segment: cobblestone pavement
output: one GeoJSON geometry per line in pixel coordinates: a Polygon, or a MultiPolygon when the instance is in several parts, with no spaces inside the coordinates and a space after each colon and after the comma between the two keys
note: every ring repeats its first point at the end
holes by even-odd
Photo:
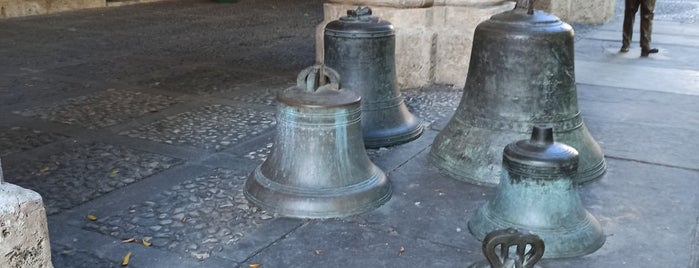
{"type": "MultiPolygon", "coordinates": [[[[247,175],[267,158],[273,146],[277,91],[295,85],[295,73],[315,62],[314,31],[322,16],[322,0],[242,0],[232,5],[203,0],[181,0],[4,20],[0,22],[0,149],[6,181],[40,192],[47,209],[54,267],[119,267],[124,253],[133,252],[130,267],[248,267],[256,262],[264,267],[461,267],[482,259],[479,242],[470,236],[466,223],[472,213],[492,195],[492,188],[475,186],[450,179],[426,160],[431,142],[461,103],[461,85],[434,85],[401,91],[408,109],[424,121],[425,130],[421,138],[400,146],[367,150],[370,159],[388,174],[393,186],[393,198],[373,212],[341,219],[313,220],[288,219],[257,208],[245,199],[242,191],[247,175]]],[[[642,267],[652,266],[699,267],[699,200],[694,192],[699,188],[699,159],[696,154],[699,119],[699,92],[690,85],[699,84],[699,23],[699,0],[658,1],[653,42],[662,52],[642,61],[637,51],[618,55],[623,1],[617,1],[616,18],[604,25],[573,25],[576,31],[576,75],[580,106],[587,126],[605,151],[609,172],[600,180],[579,188],[585,205],[599,219],[608,235],[607,245],[588,257],[545,261],[549,267],[642,267]]]]}

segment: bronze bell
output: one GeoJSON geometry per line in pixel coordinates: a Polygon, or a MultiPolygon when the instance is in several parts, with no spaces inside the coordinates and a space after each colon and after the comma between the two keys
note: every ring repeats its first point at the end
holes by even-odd
{"type": "Polygon", "coordinates": [[[395,54],[395,35],[393,27],[390,23],[371,15],[371,9],[367,7],[360,7],[354,11],[349,9],[346,16],[327,24],[324,33],[324,64],[338,71],[342,78],[341,87],[347,89],[355,91],[361,95],[362,125],[363,138],[367,148],[385,147],[409,142],[419,137],[423,130],[421,122],[409,112],[396,85],[395,54]]]}
{"type": "Polygon", "coordinates": [[[481,185],[497,185],[500,170],[501,148],[511,141],[526,138],[531,125],[545,123],[554,125],[556,139],[575,148],[580,153],[580,167],[574,182],[581,183],[595,179],[604,174],[606,167],[602,151],[585,126],[578,108],[577,93],[574,75],[574,40],[572,27],[552,15],[533,9],[531,5],[518,0],[518,5],[514,10],[495,15],[488,20],[478,25],[475,31],[469,70],[461,101],[453,117],[435,139],[430,152],[431,162],[457,179],[481,185]]]}
{"type": "Polygon", "coordinates": [[[573,182],[578,166],[578,153],[573,147],[553,141],[553,128],[535,126],[530,139],[518,141],[507,145],[503,152],[502,164],[504,168],[494,198],[481,207],[470,220],[468,224],[471,233],[480,240],[493,230],[511,228],[526,229],[541,237],[546,245],[545,258],[573,257],[585,255],[594,252],[604,244],[605,237],[599,223],[583,206],[573,182]]]}
{"type": "Polygon", "coordinates": [[[339,75],[333,70],[320,64],[306,69],[298,75],[297,86],[281,91],[277,94],[277,124],[273,147],[268,158],[248,176],[243,192],[248,200],[261,208],[284,216],[302,218],[324,218],[341,217],[369,211],[383,204],[390,199],[391,193],[390,185],[383,171],[373,164],[366,153],[361,134],[360,121],[360,96],[351,91],[338,89],[339,75]]]}

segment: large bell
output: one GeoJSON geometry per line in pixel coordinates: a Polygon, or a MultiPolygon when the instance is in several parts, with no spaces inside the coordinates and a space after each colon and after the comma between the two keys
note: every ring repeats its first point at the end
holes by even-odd
{"type": "Polygon", "coordinates": [[[578,166],[578,154],[575,149],[564,144],[553,142],[553,130],[549,127],[537,127],[533,131],[529,140],[523,140],[509,144],[504,148],[502,163],[504,169],[494,197],[476,212],[468,224],[471,233],[481,241],[491,231],[509,228],[526,229],[542,238],[546,246],[544,258],[572,257],[585,255],[594,252],[604,244],[605,237],[598,222],[583,206],[573,182],[578,166]]]}
{"type": "Polygon", "coordinates": [[[604,174],[606,167],[602,151],[585,126],[579,112],[574,74],[574,40],[572,27],[550,14],[524,7],[523,1],[518,1],[517,7],[513,10],[496,15],[478,25],[475,31],[471,58],[463,95],[457,110],[450,121],[435,139],[430,152],[431,162],[455,178],[480,185],[497,185],[500,170],[501,148],[511,141],[526,138],[531,125],[543,123],[553,124],[556,139],[575,148],[580,154],[580,167],[574,182],[581,183],[595,179],[604,174]]]}
{"type": "Polygon", "coordinates": [[[283,216],[303,218],[324,218],[341,217],[369,211],[381,205],[390,199],[391,193],[390,185],[383,171],[373,164],[367,156],[361,135],[360,120],[360,97],[356,93],[338,88],[339,77],[335,71],[320,64],[306,69],[299,74],[296,86],[279,92],[277,96],[277,125],[273,148],[268,158],[248,176],[243,193],[247,199],[259,207],[283,216]]]}
{"type": "Polygon", "coordinates": [[[421,135],[423,128],[420,121],[409,112],[396,86],[395,53],[395,35],[393,27],[390,23],[371,15],[371,10],[367,7],[361,7],[356,10],[349,10],[346,16],[327,24],[324,33],[324,64],[338,71],[342,78],[341,87],[346,89],[353,90],[361,95],[362,125],[363,138],[367,148],[374,148],[391,146],[412,141],[421,135]]]}

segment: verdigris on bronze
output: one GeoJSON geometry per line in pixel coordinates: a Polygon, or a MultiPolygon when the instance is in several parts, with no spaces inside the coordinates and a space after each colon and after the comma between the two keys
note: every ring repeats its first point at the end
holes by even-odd
{"type": "Polygon", "coordinates": [[[395,54],[395,35],[393,27],[390,23],[371,15],[371,10],[367,7],[360,7],[355,10],[348,10],[347,15],[327,24],[324,33],[324,64],[338,71],[341,76],[341,87],[361,94],[362,126],[363,137],[366,147],[371,148],[385,147],[409,142],[419,137],[423,130],[420,120],[409,112],[396,85],[395,54]]]}
{"type": "Polygon", "coordinates": [[[339,77],[335,71],[320,64],[306,69],[299,74],[296,86],[279,92],[277,96],[277,125],[273,148],[268,158],[248,176],[243,193],[249,201],[263,209],[276,213],[282,216],[302,218],[325,218],[342,217],[369,211],[385,203],[391,196],[391,187],[383,171],[373,164],[368,157],[362,140],[360,122],[360,96],[351,91],[338,89],[339,77]]]}
{"type": "Polygon", "coordinates": [[[542,258],[545,249],[545,245],[542,239],[536,235],[529,232],[512,228],[497,230],[488,233],[482,242],[482,249],[487,261],[478,262],[470,266],[470,268],[540,268],[536,263],[542,258]]]}
{"type": "Polygon", "coordinates": [[[469,229],[476,238],[483,239],[490,232],[501,229],[512,228],[529,230],[540,237],[546,245],[545,258],[576,257],[594,252],[604,244],[605,237],[599,223],[583,206],[573,182],[578,166],[578,152],[568,145],[554,142],[553,128],[535,126],[530,139],[517,141],[506,146],[503,152],[502,164],[504,169],[494,197],[477,211],[468,223],[469,229]]]}
{"type": "Polygon", "coordinates": [[[499,14],[478,25],[475,31],[470,65],[462,99],[453,117],[435,139],[430,154],[430,161],[456,179],[482,185],[496,185],[500,174],[501,148],[511,141],[526,138],[532,124],[549,123],[554,126],[556,139],[575,148],[580,154],[580,167],[574,182],[581,183],[598,178],[605,173],[606,167],[602,151],[584,124],[578,106],[574,72],[574,40],[572,27],[552,15],[519,4],[514,10],[499,14]]]}

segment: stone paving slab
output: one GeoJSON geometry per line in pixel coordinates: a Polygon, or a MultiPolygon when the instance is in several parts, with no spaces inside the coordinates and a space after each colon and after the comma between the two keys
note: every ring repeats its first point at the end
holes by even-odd
{"type": "Polygon", "coordinates": [[[300,40],[294,39],[282,44],[277,44],[271,47],[267,50],[261,50],[239,59],[230,60],[229,63],[238,66],[252,66],[257,70],[266,70],[272,72],[297,72],[315,63],[315,51],[309,48],[309,40],[300,40]]]}
{"type": "Polygon", "coordinates": [[[200,66],[193,69],[180,72],[172,72],[164,77],[155,78],[142,82],[153,88],[176,91],[192,94],[203,95],[211,95],[216,93],[229,95],[235,93],[236,89],[240,89],[241,85],[253,83],[259,86],[261,81],[270,79],[270,75],[266,73],[252,72],[242,69],[229,68],[218,66],[200,66]]]}
{"type": "Polygon", "coordinates": [[[0,127],[0,158],[10,154],[30,150],[44,145],[53,143],[66,138],[66,136],[59,134],[21,127],[15,126],[11,127],[0,127]]]}
{"type": "MultiPolygon", "coordinates": [[[[274,15],[268,18],[273,21],[283,21],[296,23],[300,17],[322,18],[322,4],[325,2],[321,0],[312,0],[310,1],[242,1],[232,4],[225,4],[210,2],[192,1],[195,3],[186,10],[188,14],[202,16],[221,18],[228,18],[232,16],[245,16],[248,14],[253,14],[264,17],[274,15]]],[[[260,21],[267,21],[266,17],[260,21]]]]}
{"type": "Polygon", "coordinates": [[[84,94],[94,89],[95,85],[88,83],[83,83],[75,81],[70,81],[54,77],[45,76],[41,74],[25,74],[27,75],[9,76],[0,76],[0,93],[3,97],[0,101],[0,110],[9,111],[15,109],[24,109],[28,105],[36,106],[48,102],[54,103],[59,100],[76,95],[84,94]]]}
{"type": "Polygon", "coordinates": [[[69,266],[75,268],[92,268],[96,267],[115,268],[121,266],[118,263],[97,257],[89,251],[83,251],[53,242],[51,250],[51,257],[54,267],[65,267],[69,266]]]}
{"type": "MultiPolygon", "coordinates": [[[[699,46],[699,37],[695,46],[664,44],[659,44],[653,41],[653,46],[659,49],[661,53],[655,54],[648,58],[640,58],[641,49],[636,43],[632,44],[630,51],[626,53],[620,53],[621,41],[606,41],[586,39],[576,42],[575,46],[576,58],[583,58],[587,61],[601,61],[621,65],[637,65],[642,64],[647,67],[681,69],[686,70],[695,70],[698,65],[694,58],[686,56],[695,52],[699,46]]],[[[655,78],[650,75],[658,75],[654,73],[650,73],[648,78],[655,78]]],[[[625,66],[618,66],[618,68],[629,68],[625,66]]]]}
{"type": "MultiPolygon", "coordinates": [[[[653,20],[653,33],[666,34],[670,35],[685,36],[699,36],[699,28],[692,24],[687,24],[679,23],[667,20],[653,20]]],[[[600,30],[610,31],[614,31],[618,32],[619,36],[619,40],[621,40],[621,36],[623,21],[623,13],[618,17],[608,23],[599,26],[600,30]]],[[[640,27],[637,23],[634,28],[634,36],[638,36],[640,27]]]]}
{"type": "MultiPolygon", "coordinates": [[[[620,87],[652,91],[692,95],[699,95],[699,87],[695,86],[699,83],[699,71],[652,67],[648,67],[641,64],[621,64],[589,61],[583,60],[576,60],[576,82],[579,84],[586,84],[599,86],[620,87]],[[637,74],[642,74],[646,79],[638,79],[637,74]]],[[[646,60],[643,57],[636,60],[646,60]]]]}
{"type": "Polygon", "coordinates": [[[658,20],[660,21],[665,20],[674,22],[685,23],[695,23],[699,22],[699,1],[693,0],[677,0],[673,1],[657,1],[654,13],[654,20],[658,20]]]}
{"type": "Polygon", "coordinates": [[[46,71],[50,74],[59,75],[70,77],[79,77],[84,80],[91,81],[111,81],[128,82],[134,80],[140,80],[158,72],[163,72],[171,68],[171,63],[137,56],[125,56],[119,57],[87,62],[64,66],[46,71]]]}
{"type": "Polygon", "coordinates": [[[123,256],[129,252],[132,253],[128,267],[201,267],[205,268],[216,267],[236,267],[238,263],[228,260],[212,257],[202,261],[186,256],[181,256],[151,247],[147,247],[139,243],[125,243],[110,237],[64,225],[53,224],[49,218],[51,242],[61,251],[57,252],[59,256],[53,258],[54,267],[123,267],[121,264],[123,256]],[[89,266],[89,264],[96,264],[99,266],[89,266]]]}
{"type": "Polygon", "coordinates": [[[76,125],[92,129],[98,129],[122,123],[142,116],[149,113],[155,113],[180,102],[173,97],[146,93],[137,91],[121,90],[117,90],[112,88],[90,95],[73,98],[57,103],[52,106],[40,107],[31,108],[17,113],[24,116],[42,118],[40,119],[71,125],[76,125]]]}
{"type": "Polygon", "coordinates": [[[260,225],[263,225],[275,217],[259,209],[247,201],[243,195],[243,185],[247,175],[236,175],[236,171],[224,170],[215,170],[208,175],[197,177],[154,195],[152,199],[143,203],[129,206],[118,212],[111,215],[86,224],[85,228],[120,239],[126,239],[132,237],[146,237],[155,247],[170,250],[202,260],[214,255],[222,255],[222,251],[234,250],[237,241],[260,225]]]}
{"type": "Polygon", "coordinates": [[[472,251],[473,257],[480,253],[480,243],[471,237],[466,224],[469,217],[486,199],[491,197],[493,188],[471,185],[448,177],[428,162],[429,148],[419,153],[407,163],[388,174],[393,187],[393,196],[389,202],[372,212],[347,219],[365,225],[370,228],[388,230],[399,235],[419,239],[472,251]]]}
{"type": "Polygon", "coordinates": [[[35,161],[14,163],[5,161],[3,168],[6,181],[31,189],[42,195],[48,216],[56,214],[84,203],[122,187],[179,164],[179,159],[138,151],[132,149],[105,144],[96,143],[86,144],[75,143],[66,145],[58,152],[40,158],[35,161]]]}
{"type": "Polygon", "coordinates": [[[240,95],[226,96],[233,100],[242,102],[247,103],[254,103],[272,106],[277,104],[276,96],[279,91],[292,86],[295,86],[295,83],[288,82],[284,84],[286,87],[282,86],[265,88],[248,93],[244,95],[240,95]]]}
{"type": "Polygon", "coordinates": [[[465,267],[472,262],[463,249],[448,246],[401,235],[386,229],[374,229],[362,224],[337,220],[330,220],[320,221],[316,220],[304,225],[294,232],[244,263],[244,267],[251,264],[261,264],[261,267],[426,267],[465,267]]]}
{"type": "Polygon", "coordinates": [[[604,153],[609,156],[631,159],[666,165],[696,169],[696,165],[699,161],[695,146],[684,146],[688,142],[699,134],[699,109],[697,109],[698,97],[692,96],[615,88],[581,85],[579,92],[579,99],[582,104],[581,109],[587,126],[590,131],[602,148],[604,153]]]}
{"type": "Polygon", "coordinates": [[[692,239],[697,223],[699,200],[693,192],[699,189],[699,172],[644,164],[631,161],[620,161],[607,158],[608,170],[604,178],[580,189],[583,202],[590,212],[598,218],[607,236],[606,244],[598,251],[586,257],[546,261],[552,267],[646,267],[650,265],[656,267],[690,267],[690,257],[696,254],[692,239]]]}
{"type": "Polygon", "coordinates": [[[94,57],[80,50],[67,47],[54,47],[46,45],[37,44],[33,45],[20,46],[14,49],[0,49],[0,56],[3,60],[2,70],[7,70],[3,73],[10,74],[21,74],[29,72],[34,73],[52,68],[66,65],[77,64],[94,57]]]}
{"type": "Polygon", "coordinates": [[[249,109],[224,105],[214,104],[191,111],[167,117],[140,128],[124,131],[118,134],[134,138],[145,139],[168,144],[185,145],[218,151],[242,141],[246,138],[261,134],[275,125],[275,120],[272,112],[249,109]]]}
{"type": "MultiPolygon", "coordinates": [[[[655,46],[662,45],[697,46],[699,43],[699,36],[686,35],[668,34],[656,30],[652,34],[652,39],[651,43],[655,46]]],[[[612,40],[617,42],[620,47],[622,38],[621,30],[612,31],[604,30],[599,30],[601,31],[596,31],[587,37],[591,39],[608,40],[612,40]]],[[[639,45],[640,36],[640,32],[634,32],[632,39],[632,45],[639,45]]]]}

